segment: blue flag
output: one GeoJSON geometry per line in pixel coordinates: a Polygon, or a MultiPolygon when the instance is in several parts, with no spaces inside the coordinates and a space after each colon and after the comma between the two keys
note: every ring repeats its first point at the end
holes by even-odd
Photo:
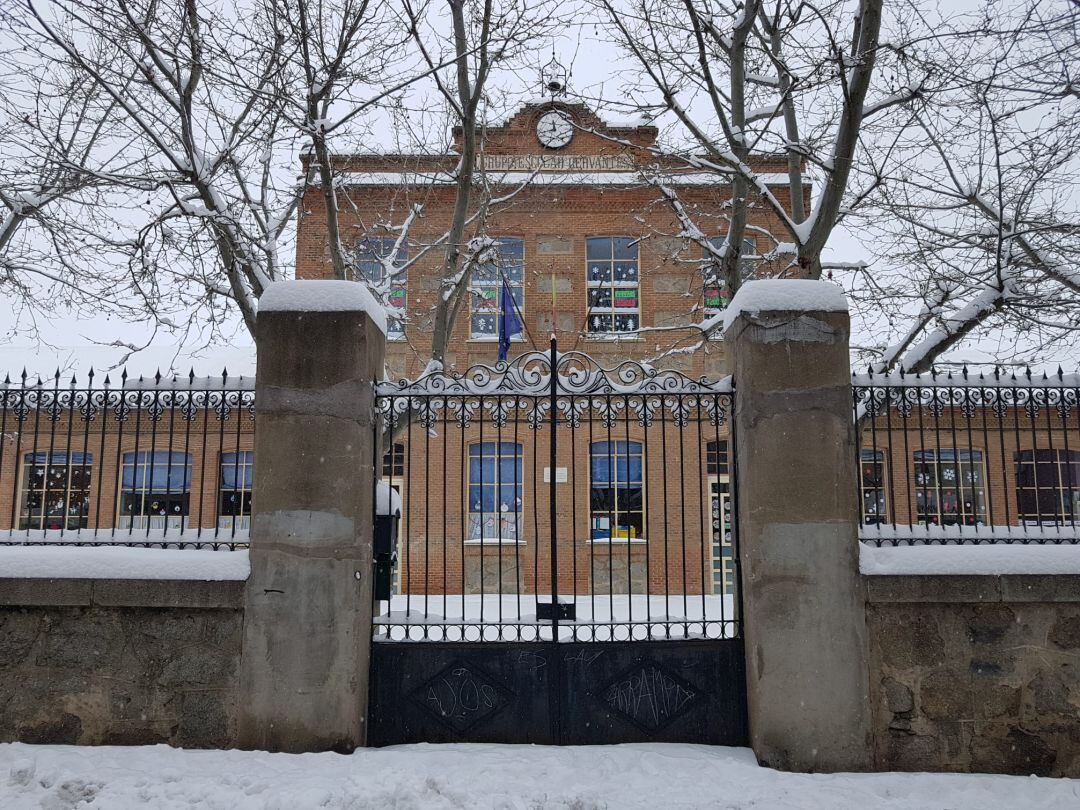
{"type": "Polygon", "coordinates": [[[504,362],[507,358],[511,338],[522,333],[523,325],[517,314],[515,303],[508,285],[505,279],[503,279],[500,297],[500,311],[498,327],[499,348],[498,353],[498,360],[504,362]]]}

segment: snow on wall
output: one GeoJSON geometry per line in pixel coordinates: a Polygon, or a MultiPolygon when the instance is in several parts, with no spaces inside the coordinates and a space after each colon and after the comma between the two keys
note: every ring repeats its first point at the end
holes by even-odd
{"type": "Polygon", "coordinates": [[[724,329],[728,329],[740,313],[754,314],[763,311],[805,311],[848,312],[847,300],[840,285],[827,281],[800,279],[769,279],[745,282],[724,311],[724,329]]]}
{"type": "Polygon", "coordinates": [[[281,281],[270,284],[259,299],[259,312],[334,312],[361,311],[367,313],[385,334],[387,327],[386,310],[363,284],[357,282],[336,280],[303,280],[299,281],[281,281]]]}
{"type": "MultiPolygon", "coordinates": [[[[726,182],[725,177],[717,172],[695,172],[675,173],[658,178],[650,178],[633,171],[565,172],[528,172],[522,171],[501,173],[488,171],[485,178],[494,185],[518,185],[527,183],[531,185],[586,186],[639,186],[652,184],[659,180],[668,185],[697,186],[710,186],[726,182]]],[[[391,171],[374,172],[347,171],[342,173],[344,182],[349,185],[358,186],[445,185],[456,185],[456,177],[448,172],[391,171]]],[[[756,176],[766,185],[782,186],[788,184],[788,176],[778,173],[763,173],[756,176]]]]}
{"type": "Polygon", "coordinates": [[[1080,574],[1080,544],[1044,545],[1003,544],[965,545],[878,546],[860,542],[860,572],[865,575],[1057,575],[1080,574]]]}
{"type": "Polygon", "coordinates": [[[226,551],[158,549],[108,546],[47,546],[0,546],[0,578],[116,579],[190,580],[213,581],[245,581],[250,573],[248,550],[226,551]]]}

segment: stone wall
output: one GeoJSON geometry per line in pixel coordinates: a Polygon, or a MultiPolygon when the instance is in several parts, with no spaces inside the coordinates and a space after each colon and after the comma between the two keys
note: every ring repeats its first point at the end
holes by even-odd
{"type": "Polygon", "coordinates": [[[235,740],[237,677],[243,622],[243,582],[0,579],[0,742],[84,744],[169,744],[185,747],[227,747],[235,740]]]}
{"type": "Polygon", "coordinates": [[[867,578],[871,676],[876,769],[884,770],[985,772],[1080,777],[1080,576],[907,576],[867,578]]]}

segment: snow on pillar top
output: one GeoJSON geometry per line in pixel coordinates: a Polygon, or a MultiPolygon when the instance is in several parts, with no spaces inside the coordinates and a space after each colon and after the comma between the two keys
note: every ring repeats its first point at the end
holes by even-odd
{"type": "Polygon", "coordinates": [[[366,312],[385,335],[387,328],[387,315],[385,309],[362,283],[337,280],[300,280],[273,282],[265,289],[259,300],[259,312],[366,312]]]}
{"type": "Polygon", "coordinates": [[[848,312],[847,300],[841,287],[829,281],[798,279],[769,279],[745,282],[724,311],[724,331],[728,330],[741,313],[756,314],[764,311],[805,312],[848,312]]]}

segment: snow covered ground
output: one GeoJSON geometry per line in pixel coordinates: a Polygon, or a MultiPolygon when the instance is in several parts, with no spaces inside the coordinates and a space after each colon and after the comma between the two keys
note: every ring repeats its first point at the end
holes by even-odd
{"type": "Polygon", "coordinates": [[[193,808],[292,810],[339,808],[385,810],[464,808],[471,810],[611,810],[705,808],[716,810],[876,810],[994,810],[1066,809],[1080,807],[1080,780],[974,775],[882,774],[797,775],[779,773],[758,767],[748,749],[661,744],[566,748],[484,745],[417,745],[362,751],[347,757],[333,754],[288,755],[230,751],[186,751],[160,746],[138,748],[1,745],[0,750],[0,806],[6,810],[100,808],[111,810],[193,808]]]}

